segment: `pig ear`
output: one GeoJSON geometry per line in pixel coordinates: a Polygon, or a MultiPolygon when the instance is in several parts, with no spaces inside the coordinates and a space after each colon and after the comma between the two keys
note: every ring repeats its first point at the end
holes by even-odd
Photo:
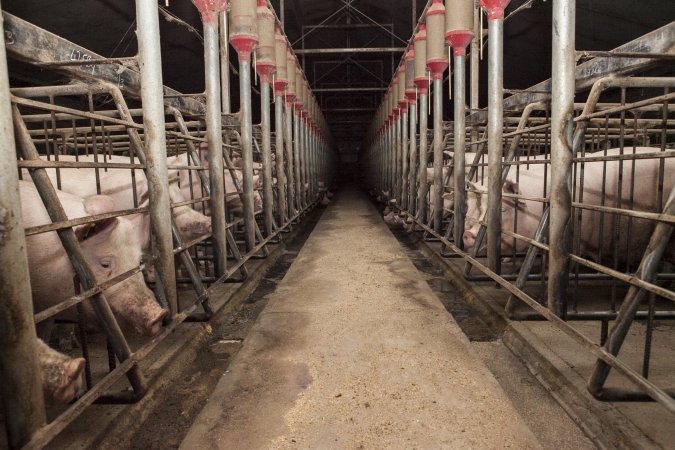
{"type": "Polygon", "coordinates": [[[506,180],[503,185],[503,192],[513,194],[520,194],[519,187],[517,183],[509,180],[506,180]]]}
{"type": "Polygon", "coordinates": [[[87,239],[105,232],[109,233],[116,227],[119,222],[117,218],[113,216],[113,218],[101,220],[96,222],[83,225],[75,228],[74,231],[77,238],[81,243],[87,239]]]}
{"type": "Polygon", "coordinates": [[[444,199],[448,199],[450,200],[454,198],[454,193],[444,193],[443,196],[444,199]]]}
{"type": "Polygon", "coordinates": [[[66,365],[66,373],[69,380],[76,380],[81,374],[84,369],[86,362],[85,358],[76,358],[69,361],[66,365]]]}
{"type": "Polygon", "coordinates": [[[83,205],[86,212],[91,215],[95,215],[107,213],[115,210],[114,200],[111,197],[103,195],[95,195],[87,198],[83,200],[83,205]]]}

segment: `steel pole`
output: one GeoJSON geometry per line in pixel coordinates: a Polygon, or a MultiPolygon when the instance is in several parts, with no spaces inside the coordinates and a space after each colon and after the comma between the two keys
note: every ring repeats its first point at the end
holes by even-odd
{"type": "Polygon", "coordinates": [[[141,98],[142,102],[146,167],[145,172],[148,184],[149,200],[149,214],[151,221],[151,232],[153,255],[155,259],[155,265],[171,315],[177,314],[178,310],[174,259],[173,254],[172,221],[168,180],[164,100],[159,27],[159,14],[157,2],[153,0],[136,0],[137,19],[138,59],[141,75],[141,98]]]}
{"type": "Polygon", "coordinates": [[[502,193],[501,170],[502,146],[503,96],[503,18],[489,20],[488,84],[488,197],[487,220],[487,244],[488,266],[493,272],[500,273],[501,243],[501,213],[502,193]]]}
{"type": "Polygon", "coordinates": [[[301,177],[300,158],[301,145],[300,128],[300,121],[299,112],[294,109],[293,113],[294,141],[293,150],[295,166],[296,194],[296,205],[298,211],[302,211],[303,207],[302,196],[303,198],[303,190],[301,177]]]}
{"type": "Polygon", "coordinates": [[[220,31],[219,35],[220,53],[220,71],[221,93],[222,113],[227,114],[231,114],[230,82],[229,63],[228,20],[228,14],[226,10],[219,12],[219,27],[220,31]]]}
{"type": "Polygon", "coordinates": [[[253,149],[251,97],[251,69],[250,60],[239,60],[240,100],[241,140],[243,165],[242,169],[243,185],[243,207],[245,236],[246,250],[251,251],[255,246],[255,218],[253,192],[253,149]]]}
{"type": "Polygon", "coordinates": [[[280,226],[285,225],[288,220],[288,208],[286,194],[286,179],[284,157],[284,117],[283,95],[277,95],[275,99],[275,129],[276,151],[276,173],[277,181],[278,221],[280,226]]]}
{"type": "Polygon", "coordinates": [[[454,55],[454,160],[454,228],[453,233],[455,245],[462,249],[464,248],[463,243],[464,224],[466,211],[465,150],[466,130],[465,115],[466,117],[465,104],[465,55],[454,55]]]}
{"type": "MultiPolygon", "coordinates": [[[[474,9],[474,23],[473,27],[474,37],[471,42],[470,47],[470,79],[470,105],[471,113],[473,113],[479,109],[479,71],[480,44],[481,40],[480,38],[482,15],[480,9],[475,6],[474,9]]],[[[478,125],[471,126],[471,141],[473,142],[478,140],[478,125]]],[[[476,153],[478,146],[477,144],[472,144],[472,152],[476,153]]]]}
{"type": "Polygon", "coordinates": [[[295,164],[294,158],[293,125],[293,107],[291,103],[286,103],[284,118],[285,120],[285,140],[286,158],[288,166],[288,180],[287,203],[289,220],[292,216],[293,218],[297,209],[296,202],[295,164]]]}
{"type": "Polygon", "coordinates": [[[402,113],[401,124],[402,131],[401,142],[402,164],[402,170],[401,174],[402,180],[402,184],[400,200],[402,209],[407,210],[408,206],[408,173],[409,169],[408,165],[409,161],[408,156],[408,113],[407,110],[402,113]]]}
{"type": "Polygon", "coordinates": [[[273,228],[274,218],[274,210],[271,147],[271,133],[270,98],[270,84],[266,77],[261,77],[260,87],[261,97],[261,117],[262,139],[263,187],[264,202],[263,204],[264,218],[265,236],[271,236],[274,232],[273,228]]]}
{"type": "Polygon", "coordinates": [[[204,20],[204,45],[206,100],[206,118],[208,146],[209,170],[209,191],[210,195],[209,208],[211,213],[212,231],[214,245],[214,264],[216,273],[219,278],[226,272],[227,258],[226,217],[224,183],[224,167],[222,151],[221,96],[221,84],[222,78],[219,74],[220,68],[219,60],[218,23],[214,20],[204,20]]]}
{"type": "Polygon", "coordinates": [[[408,210],[413,216],[416,212],[416,174],[417,156],[416,133],[417,111],[417,107],[416,103],[410,103],[409,122],[409,181],[408,188],[409,186],[408,199],[408,210]]]}
{"type": "Polygon", "coordinates": [[[397,201],[399,206],[401,199],[401,158],[401,116],[400,112],[394,124],[393,135],[393,149],[393,191],[390,196],[397,201]]]}
{"type": "Polygon", "coordinates": [[[443,154],[443,148],[442,144],[443,138],[442,122],[443,116],[443,102],[442,93],[443,79],[433,79],[433,152],[434,184],[436,187],[436,196],[432,199],[434,206],[434,232],[442,234],[443,202],[443,176],[442,172],[443,154]]]}
{"type": "Polygon", "coordinates": [[[548,308],[560,317],[565,317],[567,290],[569,274],[569,253],[571,249],[572,155],[573,120],[575,85],[575,24],[576,4],[575,0],[553,0],[553,9],[552,82],[551,117],[551,183],[549,239],[549,280],[547,293],[548,308]]]}
{"type": "MultiPolygon", "coordinates": [[[[3,343],[0,352],[0,395],[3,400],[5,424],[9,448],[13,449],[20,448],[28,443],[33,433],[46,423],[42,383],[36,348],[37,339],[33,317],[33,307],[19,193],[16,151],[12,118],[4,32],[0,37],[0,177],[3,181],[0,185],[0,226],[3,230],[0,258],[0,338],[3,343]]],[[[4,21],[0,15],[0,26],[4,21]]]]}
{"type": "Polygon", "coordinates": [[[420,136],[419,141],[419,175],[418,208],[418,216],[421,221],[426,223],[427,213],[428,209],[426,199],[428,192],[427,176],[426,175],[428,142],[427,134],[428,120],[428,93],[419,93],[419,132],[420,136]]]}

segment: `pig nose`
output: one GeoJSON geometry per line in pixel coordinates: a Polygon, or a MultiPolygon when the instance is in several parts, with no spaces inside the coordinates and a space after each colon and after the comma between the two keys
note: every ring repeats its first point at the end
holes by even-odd
{"type": "Polygon", "coordinates": [[[146,325],[146,334],[149,336],[156,336],[161,331],[162,327],[162,322],[164,318],[167,314],[167,311],[162,309],[154,319],[150,319],[146,325]]]}
{"type": "Polygon", "coordinates": [[[466,230],[463,234],[463,240],[465,248],[470,248],[474,246],[475,244],[476,238],[476,234],[474,231],[470,230],[466,230]]]}

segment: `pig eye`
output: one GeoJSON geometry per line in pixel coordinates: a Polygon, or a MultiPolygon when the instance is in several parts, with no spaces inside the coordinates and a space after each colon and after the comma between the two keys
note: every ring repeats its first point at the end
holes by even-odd
{"type": "Polygon", "coordinates": [[[108,269],[109,269],[111,265],[110,261],[103,261],[100,263],[103,268],[108,269]]]}

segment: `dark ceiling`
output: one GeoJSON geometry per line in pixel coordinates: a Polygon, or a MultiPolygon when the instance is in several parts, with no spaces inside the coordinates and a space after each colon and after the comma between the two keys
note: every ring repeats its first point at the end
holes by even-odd
{"type": "MultiPolygon", "coordinates": [[[[380,47],[403,47],[412,34],[413,2],[417,18],[424,8],[424,1],[396,0],[285,0],[285,30],[295,49],[309,48],[380,47]],[[302,33],[318,23],[344,26],[325,28],[313,31],[302,41],[302,33]]],[[[6,0],[2,6],[7,11],[106,57],[130,56],[136,53],[135,0],[6,0]]],[[[609,50],[675,20],[675,0],[577,0],[577,33],[576,48],[580,50],[609,50]]],[[[531,5],[508,19],[505,25],[504,86],[509,89],[525,88],[551,76],[551,0],[513,0],[507,9],[507,15],[527,3],[531,5]]],[[[393,69],[398,63],[402,53],[336,53],[300,56],[312,88],[327,89],[333,88],[384,87],[389,83],[393,69]]],[[[184,93],[202,92],[204,88],[203,51],[200,36],[177,23],[161,19],[162,51],[165,84],[184,93]]],[[[381,99],[381,92],[317,92],[318,97],[335,137],[343,150],[356,149],[381,99]]],[[[162,0],[159,5],[191,25],[201,33],[201,23],[196,9],[189,0],[169,0],[168,7],[162,0]]],[[[48,80],[54,76],[45,72],[39,73],[15,63],[10,68],[13,85],[25,85],[48,80]]],[[[481,106],[485,105],[486,81],[484,60],[481,65],[481,106]]],[[[237,109],[237,83],[233,76],[233,110],[237,109]]],[[[270,0],[276,11],[280,11],[281,0],[270,0]]],[[[447,102],[446,116],[453,111],[447,102]]]]}

